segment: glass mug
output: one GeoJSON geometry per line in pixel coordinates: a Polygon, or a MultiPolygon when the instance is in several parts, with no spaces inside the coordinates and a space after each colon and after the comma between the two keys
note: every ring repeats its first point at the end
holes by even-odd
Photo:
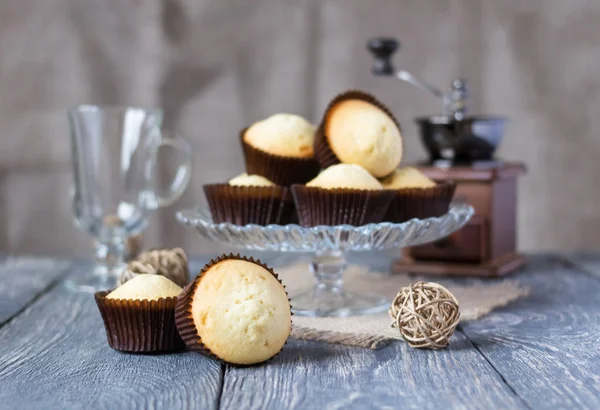
{"type": "Polygon", "coordinates": [[[81,105],[68,110],[72,155],[73,183],[72,202],[77,226],[95,239],[96,247],[96,265],[89,275],[70,280],[69,285],[74,288],[87,291],[105,290],[114,287],[117,277],[123,269],[127,254],[127,238],[140,233],[147,225],[149,211],[174,203],[183,193],[190,181],[192,156],[191,148],[185,140],[176,136],[167,136],[161,129],[163,115],[161,110],[130,107],[120,107],[81,105]],[[156,187],[158,149],[166,146],[171,147],[179,152],[181,156],[176,173],[168,188],[162,192],[156,187]]]}

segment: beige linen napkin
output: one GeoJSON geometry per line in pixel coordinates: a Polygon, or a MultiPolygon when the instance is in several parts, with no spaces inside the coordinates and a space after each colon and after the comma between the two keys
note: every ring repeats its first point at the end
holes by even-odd
{"type": "MultiPolygon", "coordinates": [[[[321,318],[293,316],[292,338],[337,343],[374,349],[382,347],[394,340],[402,338],[398,330],[390,327],[391,320],[386,312],[381,314],[340,318],[335,317],[321,318]]],[[[441,278],[427,278],[446,286],[455,296],[459,302],[462,321],[474,320],[483,316],[493,310],[528,294],[530,290],[514,280],[486,279],[462,280],[458,281],[441,278]]],[[[401,287],[423,279],[415,276],[370,272],[368,268],[356,265],[350,265],[344,275],[345,288],[351,291],[372,292],[385,296],[391,301],[401,287]]],[[[314,284],[314,279],[308,268],[308,261],[301,261],[286,267],[280,267],[276,269],[291,296],[314,284]]]]}

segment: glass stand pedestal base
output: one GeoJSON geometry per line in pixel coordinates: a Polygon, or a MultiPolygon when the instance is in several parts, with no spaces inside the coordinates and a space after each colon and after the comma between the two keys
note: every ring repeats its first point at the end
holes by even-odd
{"type": "Polygon", "coordinates": [[[291,301],[292,309],[295,315],[303,316],[322,317],[339,317],[374,314],[386,311],[389,307],[390,301],[376,294],[361,294],[345,291],[339,293],[321,289],[317,286],[309,290],[293,296],[291,301]]]}
{"type": "Polygon", "coordinates": [[[339,317],[372,314],[382,312],[388,309],[390,302],[381,296],[373,294],[354,293],[344,290],[343,281],[343,275],[346,265],[343,253],[339,251],[325,251],[316,253],[310,265],[310,269],[316,278],[317,284],[304,292],[291,296],[292,311],[297,315],[301,316],[324,317],[339,317]]]}

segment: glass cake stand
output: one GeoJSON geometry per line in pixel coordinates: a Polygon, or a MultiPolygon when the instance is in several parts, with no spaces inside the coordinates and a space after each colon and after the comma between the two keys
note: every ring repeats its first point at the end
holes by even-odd
{"type": "Polygon", "coordinates": [[[441,239],[463,227],[475,211],[470,205],[461,203],[452,203],[448,213],[439,217],[424,219],[414,219],[401,223],[392,223],[386,222],[355,227],[348,225],[305,227],[293,224],[289,225],[273,225],[263,226],[252,224],[242,226],[229,223],[214,223],[208,208],[181,211],[176,214],[177,219],[184,225],[195,230],[203,236],[214,241],[248,250],[290,252],[310,252],[314,254],[309,268],[316,278],[316,284],[308,290],[291,296],[294,314],[305,316],[346,316],[370,314],[387,310],[390,302],[379,295],[349,292],[343,289],[343,275],[346,265],[344,254],[349,251],[367,251],[400,248],[422,244],[441,239]]]}

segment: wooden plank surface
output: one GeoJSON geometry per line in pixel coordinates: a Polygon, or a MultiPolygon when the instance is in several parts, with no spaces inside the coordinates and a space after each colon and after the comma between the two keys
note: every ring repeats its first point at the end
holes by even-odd
{"type": "Polygon", "coordinates": [[[438,351],[415,350],[400,341],[380,350],[373,350],[314,342],[290,341],[275,359],[260,367],[252,368],[227,367],[225,377],[221,404],[223,409],[347,409],[394,408],[429,409],[458,408],[472,409],[493,408],[527,408],[495,371],[463,335],[458,334],[450,348],[438,351]]]}
{"type": "MultiPolygon", "coordinates": [[[[108,347],[100,316],[91,295],[72,293],[55,283],[65,272],[80,273],[90,266],[55,262],[33,259],[14,260],[12,265],[0,264],[0,299],[14,302],[4,304],[0,312],[11,317],[0,331],[0,409],[27,408],[170,408],[400,408],[600,408],[600,354],[597,346],[600,339],[600,278],[593,276],[600,257],[566,261],[555,256],[532,257],[526,271],[512,277],[532,287],[532,295],[475,322],[462,324],[450,348],[440,351],[413,350],[400,341],[378,351],[312,342],[290,341],[281,354],[265,365],[245,368],[227,367],[195,353],[160,355],[132,355],[115,352],[108,347]],[[578,269],[582,260],[586,263],[584,272],[578,269]]],[[[265,254],[260,259],[279,265],[288,260],[265,254]]],[[[199,258],[190,263],[192,275],[199,270],[206,258],[199,258]]],[[[381,265],[383,259],[360,258],[381,265]]]]}
{"type": "Polygon", "coordinates": [[[561,258],[566,261],[568,265],[574,268],[594,276],[600,278],[600,255],[596,254],[586,253],[579,253],[575,254],[571,254],[561,255],[561,258]]]}
{"type": "Polygon", "coordinates": [[[0,328],[16,315],[41,293],[51,288],[55,285],[61,276],[65,274],[70,265],[68,262],[47,258],[13,257],[3,257],[0,261],[0,328]]]}
{"type": "Polygon", "coordinates": [[[511,388],[532,408],[583,408],[600,409],[600,280],[590,275],[577,271],[557,257],[530,257],[528,268],[516,277],[531,288],[531,295],[477,321],[463,324],[461,328],[478,349],[503,377],[511,388]]]}
{"type": "MultiPolygon", "coordinates": [[[[217,409],[222,381],[222,368],[219,363],[195,353],[186,353],[162,355],[135,355],[120,353],[109,348],[100,315],[91,294],[73,293],[62,286],[58,286],[46,294],[0,330],[0,408],[13,409],[27,408],[44,409],[104,408],[109,409],[188,408],[217,409]]],[[[81,265],[80,269],[89,269],[81,265]]]]}

